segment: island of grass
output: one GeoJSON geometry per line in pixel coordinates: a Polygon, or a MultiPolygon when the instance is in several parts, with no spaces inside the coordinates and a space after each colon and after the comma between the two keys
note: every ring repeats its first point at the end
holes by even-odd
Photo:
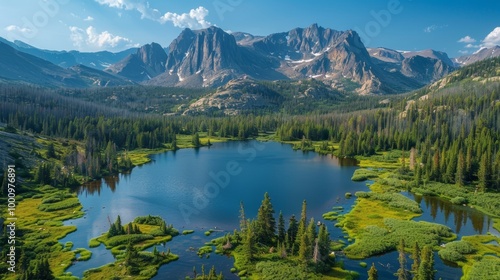
{"type": "Polygon", "coordinates": [[[155,245],[164,244],[180,233],[172,225],[168,225],[161,217],[148,215],[135,218],[134,221],[122,226],[120,216],[118,216],[115,222],[111,224],[108,232],[91,240],[89,245],[92,247],[98,246],[102,243],[110,250],[117,260],[113,263],[94,269],[90,269],[84,273],[84,277],[90,279],[111,279],[123,277],[129,279],[149,279],[155,275],[161,265],[165,264],[178,259],[178,256],[170,252],[170,248],[166,251],[160,251],[155,245]],[[143,250],[155,246],[152,252],[145,251],[143,250]]]}

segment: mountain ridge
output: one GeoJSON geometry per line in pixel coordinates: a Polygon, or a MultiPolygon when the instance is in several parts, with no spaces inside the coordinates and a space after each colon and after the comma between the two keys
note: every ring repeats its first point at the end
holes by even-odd
{"type": "MultiPolygon", "coordinates": [[[[74,51],[55,51],[41,50],[20,41],[10,42],[2,38],[0,40],[19,51],[28,53],[40,58],[49,57],[48,61],[68,69],[73,68],[77,71],[67,75],[90,75],[90,77],[80,77],[86,81],[77,86],[99,86],[133,82],[153,86],[198,87],[215,87],[223,86],[233,79],[249,78],[257,80],[298,80],[314,78],[337,90],[355,92],[359,94],[393,94],[407,92],[432,83],[455,70],[459,66],[500,54],[496,48],[481,50],[470,56],[450,59],[446,53],[430,49],[410,52],[397,51],[387,48],[367,48],[354,30],[339,31],[313,24],[305,28],[299,27],[283,32],[275,33],[265,36],[255,36],[249,33],[237,32],[228,33],[215,26],[198,30],[185,29],[172,41],[167,50],[157,43],[146,44],[139,48],[129,49],[119,53],[101,52],[87,54],[74,51]],[[94,61],[100,57],[121,59],[113,63],[96,65],[94,61]],[[99,72],[93,72],[90,68],[102,69],[112,76],[99,72]],[[86,54],[89,58],[84,63],[78,63],[86,54]],[[68,64],[73,64],[70,68],[64,67],[68,64]]],[[[36,83],[41,79],[33,79],[36,83]]]]}

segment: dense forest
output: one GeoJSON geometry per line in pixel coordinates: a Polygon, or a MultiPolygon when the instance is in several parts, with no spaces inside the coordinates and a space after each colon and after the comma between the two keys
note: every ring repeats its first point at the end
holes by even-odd
{"type": "MultiPolygon", "coordinates": [[[[150,107],[155,102],[147,101],[147,94],[152,92],[155,100],[160,100],[164,93],[158,88],[125,88],[97,90],[48,90],[40,87],[0,85],[0,120],[3,132],[61,139],[64,152],[55,153],[53,144],[46,147],[43,162],[33,167],[32,172],[25,172],[30,183],[41,185],[50,184],[57,187],[66,187],[78,184],[81,177],[94,178],[130,169],[132,164],[125,152],[137,149],[176,148],[178,135],[190,135],[199,146],[198,132],[210,137],[223,137],[244,140],[264,134],[274,134],[278,141],[318,141],[322,143],[338,143],[338,149],[332,152],[340,157],[367,156],[395,149],[403,151],[402,175],[412,178],[414,188],[433,182],[458,185],[480,193],[500,191],[500,83],[495,81],[475,81],[471,77],[487,79],[498,75],[499,58],[473,64],[450,75],[449,83],[438,90],[433,86],[399,96],[379,97],[358,97],[334,91],[328,91],[323,98],[308,104],[306,99],[289,98],[301,91],[301,84],[264,82],[268,88],[286,97],[279,112],[249,112],[241,115],[220,117],[161,115],[166,110],[171,110],[180,104],[179,98],[191,100],[211,92],[206,90],[174,90],[160,107],[150,107]],[[119,102],[108,97],[120,91],[119,102]],[[152,109],[143,111],[144,106],[152,109]]],[[[270,199],[266,195],[256,220],[245,220],[243,207],[240,238],[242,262],[250,262],[257,243],[272,246],[280,255],[291,255],[299,261],[314,258],[319,267],[328,263],[327,251],[328,233],[325,226],[315,233],[316,223],[306,220],[305,203],[299,222],[291,216],[288,230],[284,230],[284,219],[280,214],[277,227],[270,199]]],[[[29,273],[48,266],[45,259],[30,255],[33,260],[29,273]]],[[[491,203],[488,209],[496,214],[500,211],[499,201],[491,203]]],[[[1,175],[2,193],[6,192],[5,175],[1,175]]],[[[308,87],[316,81],[307,81],[308,87]]]]}

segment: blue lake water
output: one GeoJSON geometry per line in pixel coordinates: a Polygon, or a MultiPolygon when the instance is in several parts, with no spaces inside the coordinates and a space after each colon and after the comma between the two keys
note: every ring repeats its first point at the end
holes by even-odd
{"type": "MultiPolygon", "coordinates": [[[[271,142],[248,141],[220,143],[199,149],[186,149],[154,155],[153,162],[133,169],[130,174],[123,174],[81,187],[78,191],[80,200],[86,213],[85,217],[65,222],[77,226],[78,230],[59,242],[73,241],[75,248],[88,248],[88,241],[108,230],[109,220],[114,221],[119,214],[124,225],[140,215],[159,215],[179,230],[194,229],[196,233],[185,236],[178,236],[160,247],[179,255],[179,260],[161,267],[155,279],[183,279],[187,276],[192,276],[193,266],[200,272],[202,263],[208,271],[212,265],[228,279],[239,279],[236,275],[230,273],[234,260],[228,257],[211,254],[209,258],[198,258],[195,250],[206,242],[238,228],[240,200],[244,203],[247,218],[254,218],[265,192],[269,193],[277,216],[281,210],[287,220],[293,214],[299,217],[302,201],[306,199],[308,218],[314,217],[316,221],[321,220],[321,215],[335,206],[342,206],[348,211],[355,199],[345,199],[345,192],[368,191],[366,183],[352,182],[350,178],[356,168],[353,161],[299,151],[293,151],[290,145],[271,142]],[[221,230],[207,237],[202,233],[210,228],[221,230]]],[[[102,246],[90,249],[93,253],[92,258],[85,262],[77,262],[67,270],[80,278],[85,270],[112,262],[114,258],[108,250],[102,246]]],[[[392,268],[397,266],[397,252],[367,259],[369,263],[374,262],[379,269],[379,275],[392,275],[392,268]],[[377,264],[388,265],[387,269],[377,264]]],[[[461,269],[444,265],[436,255],[437,278],[448,279],[460,279],[461,269]]],[[[346,269],[358,271],[364,280],[368,268],[360,268],[359,262],[343,258],[346,269]]],[[[326,222],[333,240],[345,235],[330,222],[326,222]]],[[[460,230],[475,233],[481,233],[470,223],[464,223],[460,230]]],[[[438,206],[435,216],[439,217],[444,215],[438,206]]],[[[447,220],[456,218],[453,213],[449,213],[447,220]]],[[[481,232],[487,230],[483,224],[481,232]]]]}

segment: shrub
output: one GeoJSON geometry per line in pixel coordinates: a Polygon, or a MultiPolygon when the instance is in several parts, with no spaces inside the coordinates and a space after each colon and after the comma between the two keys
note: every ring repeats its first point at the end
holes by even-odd
{"type": "Polygon", "coordinates": [[[213,250],[212,246],[203,246],[199,248],[197,254],[200,257],[204,257],[202,256],[207,255],[214,251],[213,250]]]}
{"type": "Polygon", "coordinates": [[[453,237],[452,230],[445,226],[437,224],[425,222],[419,222],[386,218],[384,222],[386,228],[375,226],[367,226],[357,238],[355,243],[347,247],[344,251],[349,258],[362,259],[371,256],[384,253],[393,250],[395,250],[401,239],[405,239],[406,244],[413,244],[417,242],[420,244],[427,244],[433,246],[439,245],[442,241],[453,237]]]}
{"type": "Polygon", "coordinates": [[[163,220],[160,216],[153,216],[149,215],[147,216],[140,216],[135,218],[133,222],[138,224],[155,225],[159,226],[162,224],[163,220]]]}
{"type": "Polygon", "coordinates": [[[361,168],[356,170],[351,178],[352,181],[364,181],[372,178],[376,178],[378,177],[378,173],[377,172],[373,170],[365,169],[361,168]]]}
{"type": "Polygon", "coordinates": [[[467,199],[463,197],[457,196],[450,200],[451,202],[452,203],[457,205],[461,205],[469,203],[467,199]]]}
{"type": "Polygon", "coordinates": [[[451,262],[465,261],[465,254],[470,254],[476,252],[476,250],[473,245],[466,241],[455,241],[446,244],[445,248],[439,251],[438,254],[442,259],[451,262]]]}
{"type": "Polygon", "coordinates": [[[38,210],[48,212],[60,210],[75,207],[80,205],[78,198],[69,198],[67,199],[59,202],[48,204],[41,204],[38,206],[38,210]]]}
{"type": "Polygon", "coordinates": [[[412,200],[399,193],[383,193],[363,192],[359,191],[354,194],[359,198],[364,198],[378,200],[382,201],[386,203],[391,207],[398,208],[410,211],[418,214],[422,213],[422,209],[420,208],[419,204],[412,200]]]}
{"type": "Polygon", "coordinates": [[[125,235],[122,235],[114,236],[110,238],[105,242],[106,246],[110,247],[114,247],[120,245],[131,243],[137,243],[146,240],[155,238],[154,237],[154,236],[147,234],[129,234],[125,235]]]}

